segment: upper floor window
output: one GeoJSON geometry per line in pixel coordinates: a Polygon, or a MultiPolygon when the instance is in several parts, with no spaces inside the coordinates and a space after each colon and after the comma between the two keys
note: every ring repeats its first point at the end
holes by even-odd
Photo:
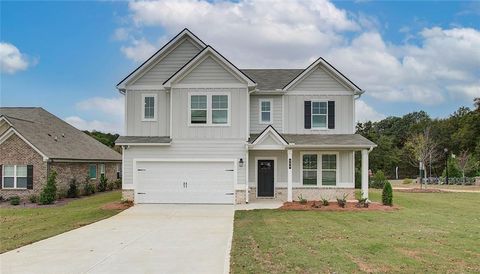
{"type": "Polygon", "coordinates": [[[312,101],[311,119],[312,125],[310,126],[314,129],[320,129],[327,128],[327,121],[328,109],[327,102],[325,101],[312,101]]]}
{"type": "Polygon", "coordinates": [[[260,117],[260,123],[264,124],[268,124],[272,123],[272,101],[270,100],[261,100],[259,101],[260,117]]]}
{"type": "Polygon", "coordinates": [[[230,105],[229,94],[190,94],[189,97],[190,110],[189,111],[190,116],[189,119],[190,125],[229,125],[230,105]]]}
{"type": "Polygon", "coordinates": [[[145,94],[142,97],[143,106],[142,111],[142,120],[145,121],[155,121],[156,119],[156,95],[152,94],[153,95],[145,94]]]}

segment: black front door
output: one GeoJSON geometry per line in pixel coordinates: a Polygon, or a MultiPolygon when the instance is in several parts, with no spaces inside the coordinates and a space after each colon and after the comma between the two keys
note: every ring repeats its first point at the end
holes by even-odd
{"type": "Polygon", "coordinates": [[[258,160],[258,193],[258,197],[274,197],[274,160],[258,160]]]}

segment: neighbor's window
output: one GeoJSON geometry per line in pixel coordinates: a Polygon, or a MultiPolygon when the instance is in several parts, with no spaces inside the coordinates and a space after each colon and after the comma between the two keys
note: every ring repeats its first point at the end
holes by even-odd
{"type": "Polygon", "coordinates": [[[336,185],[336,181],[337,157],[335,154],[325,154],[323,155],[322,156],[322,185],[336,185]]]}
{"type": "Polygon", "coordinates": [[[89,175],[90,179],[96,179],[97,177],[97,165],[95,164],[90,164],[89,167],[89,175]]]}
{"type": "Polygon", "coordinates": [[[271,101],[269,100],[261,100],[260,103],[260,122],[263,123],[270,123],[272,122],[271,107],[271,101]]]}
{"type": "Polygon", "coordinates": [[[105,175],[105,164],[100,164],[99,167],[100,173],[101,175],[105,175]]]}
{"type": "Polygon", "coordinates": [[[2,174],[3,178],[3,188],[15,188],[26,189],[27,187],[27,166],[25,165],[4,165],[2,174]]]}
{"type": "Polygon", "coordinates": [[[215,124],[227,124],[228,122],[228,95],[212,95],[212,123],[215,124]]]}
{"type": "Polygon", "coordinates": [[[311,127],[314,128],[327,128],[327,102],[312,101],[312,105],[311,118],[312,123],[311,127]]]}
{"type": "Polygon", "coordinates": [[[303,185],[317,185],[317,155],[315,154],[307,154],[303,155],[303,185]]]}
{"type": "Polygon", "coordinates": [[[205,95],[193,95],[190,97],[191,101],[191,124],[206,124],[207,122],[207,96],[205,95]]]}
{"type": "Polygon", "coordinates": [[[117,169],[116,167],[117,173],[117,179],[123,178],[122,177],[122,164],[117,164],[117,169]]]}
{"type": "Polygon", "coordinates": [[[143,120],[154,120],[156,119],[155,110],[155,102],[156,96],[154,95],[144,95],[143,98],[143,105],[144,103],[143,112],[143,120]]]}

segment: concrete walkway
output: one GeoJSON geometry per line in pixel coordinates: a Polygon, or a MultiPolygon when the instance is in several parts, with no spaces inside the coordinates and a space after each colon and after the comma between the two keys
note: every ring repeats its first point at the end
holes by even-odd
{"type": "Polygon", "coordinates": [[[229,254],[233,229],[233,219],[234,207],[226,205],[137,205],[125,211],[108,219],[77,229],[56,236],[0,255],[0,272],[4,274],[13,273],[174,273],[229,273],[229,254]]]}

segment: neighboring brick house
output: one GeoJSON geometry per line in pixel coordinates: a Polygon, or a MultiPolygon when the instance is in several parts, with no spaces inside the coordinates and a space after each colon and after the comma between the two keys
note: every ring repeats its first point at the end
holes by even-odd
{"type": "Polygon", "coordinates": [[[81,184],[88,175],[95,184],[103,173],[109,181],[115,180],[121,176],[121,154],[108,147],[45,110],[37,107],[1,107],[0,112],[0,196],[7,198],[15,195],[26,197],[32,194],[39,194],[46,182],[48,173],[54,170],[57,172],[57,187],[61,190],[66,190],[71,179],[75,178],[81,184]]]}

